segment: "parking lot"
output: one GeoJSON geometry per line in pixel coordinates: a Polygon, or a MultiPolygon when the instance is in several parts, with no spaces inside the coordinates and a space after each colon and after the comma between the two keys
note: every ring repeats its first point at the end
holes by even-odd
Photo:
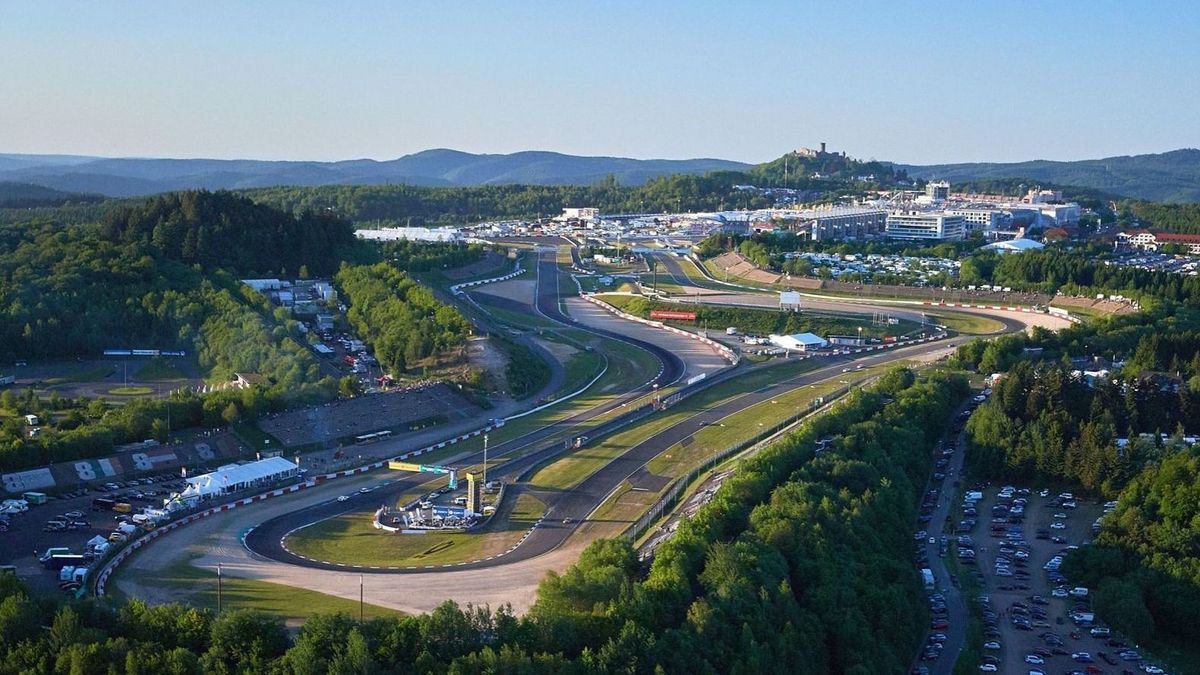
{"type": "Polygon", "coordinates": [[[50,497],[46,504],[29,506],[27,511],[9,514],[9,526],[6,531],[0,531],[0,564],[15,566],[17,573],[27,585],[36,590],[54,590],[59,586],[57,573],[45,569],[37,557],[52,548],[65,547],[72,553],[83,554],[88,541],[98,536],[107,540],[121,519],[130,520],[133,514],[148,506],[161,506],[163,499],[184,486],[179,475],[173,472],[135,481],[122,482],[117,490],[76,490],[60,498],[50,497]],[[93,510],[93,501],[98,498],[106,498],[131,505],[131,512],[126,514],[105,510],[93,510]],[[52,520],[63,522],[62,526],[49,525],[52,520]]]}
{"type": "Polygon", "coordinates": [[[966,566],[973,566],[984,590],[973,601],[981,606],[986,632],[979,671],[1005,673],[1106,673],[1163,672],[1105,626],[1091,611],[1091,590],[1073,587],[1057,568],[1068,550],[1088,542],[1093,535],[1093,525],[1112,503],[1106,505],[1080,499],[1069,493],[1015,486],[973,486],[960,506],[954,552],[966,566]]]}

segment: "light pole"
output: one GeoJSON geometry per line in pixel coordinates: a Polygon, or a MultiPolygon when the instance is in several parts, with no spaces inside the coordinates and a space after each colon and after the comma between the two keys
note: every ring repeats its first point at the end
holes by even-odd
{"type": "Polygon", "coordinates": [[[364,622],[364,592],[363,575],[360,574],[360,624],[364,622]]]}
{"type": "Polygon", "coordinates": [[[222,612],[222,572],[221,563],[217,563],[217,568],[217,609],[217,613],[219,616],[222,612]]]}
{"type": "Polygon", "coordinates": [[[487,455],[489,439],[488,435],[484,433],[483,440],[483,463],[482,480],[484,488],[486,489],[487,481],[486,473],[487,471],[487,455]]]}

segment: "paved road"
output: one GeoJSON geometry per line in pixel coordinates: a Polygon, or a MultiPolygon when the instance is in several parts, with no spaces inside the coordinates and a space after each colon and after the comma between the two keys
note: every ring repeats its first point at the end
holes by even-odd
{"type": "MultiPolygon", "coordinates": [[[[927,539],[922,543],[929,558],[929,567],[934,573],[938,590],[945,598],[950,628],[942,631],[947,636],[941,655],[932,665],[930,670],[933,675],[950,675],[965,644],[968,615],[966,604],[959,585],[951,583],[945,558],[939,556],[939,544],[930,544],[927,539]]],[[[945,444],[953,442],[955,449],[945,473],[947,477],[940,488],[937,506],[926,529],[930,536],[940,540],[941,535],[952,539],[954,533],[947,524],[957,490],[954,485],[962,475],[965,451],[965,429],[956,432],[951,431],[943,440],[945,444]]],[[[926,489],[938,486],[931,480],[926,489]]]]}

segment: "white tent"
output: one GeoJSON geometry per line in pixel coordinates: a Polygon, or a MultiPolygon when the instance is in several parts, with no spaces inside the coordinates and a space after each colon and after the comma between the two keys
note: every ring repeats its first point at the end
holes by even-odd
{"type": "Polygon", "coordinates": [[[771,344],[791,351],[808,351],[825,347],[829,344],[826,340],[810,332],[806,332],[789,335],[770,335],[768,338],[771,344]]]}
{"type": "Polygon", "coordinates": [[[235,464],[223,466],[216,471],[186,479],[189,484],[181,495],[182,500],[193,496],[210,497],[253,487],[266,485],[299,474],[300,468],[294,463],[281,457],[272,457],[245,464],[235,464]]]}

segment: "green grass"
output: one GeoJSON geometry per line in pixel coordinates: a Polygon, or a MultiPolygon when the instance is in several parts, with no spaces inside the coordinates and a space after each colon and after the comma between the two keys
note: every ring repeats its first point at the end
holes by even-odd
{"type": "MultiPolygon", "coordinates": [[[[711,406],[778,381],[785,380],[816,368],[818,364],[807,359],[747,373],[687,398],[679,404],[629,429],[590,443],[580,449],[547,462],[530,477],[529,484],[544,489],[568,489],[576,485],[589,475],[625,452],[631,447],[711,406]]],[[[737,430],[730,428],[726,433],[737,434],[737,430]]],[[[715,428],[704,430],[711,433],[715,428]]]]}
{"type": "Polygon", "coordinates": [[[124,386],[117,387],[107,390],[107,394],[119,396],[142,396],[154,393],[154,388],[146,386],[124,386]]]}
{"type": "Polygon", "coordinates": [[[102,380],[117,371],[115,367],[108,366],[86,369],[78,369],[73,367],[69,368],[61,375],[44,379],[40,382],[45,385],[55,385],[67,383],[79,383],[94,382],[102,380]]]}
{"type": "Polygon", "coordinates": [[[604,359],[597,352],[579,351],[569,357],[564,367],[565,371],[563,384],[554,394],[555,398],[567,395],[577,391],[593,379],[600,371],[604,364],[604,359]]]}
{"type": "Polygon", "coordinates": [[[995,319],[973,314],[957,312],[926,312],[927,316],[931,317],[936,321],[959,333],[973,335],[979,335],[997,333],[1004,329],[1004,325],[995,319]]]}
{"type": "Polygon", "coordinates": [[[506,498],[494,516],[479,529],[469,532],[430,532],[426,534],[393,534],[372,528],[370,512],[341,515],[297,531],[287,538],[286,544],[293,552],[323,561],[362,565],[414,567],[435,566],[465,562],[500,553],[511,547],[545,512],[544,504],[530,493],[520,493],[514,498],[506,498]]]}
{"type": "MultiPolygon", "coordinates": [[[[263,612],[296,623],[314,614],[342,612],[357,617],[359,612],[359,602],[301,588],[233,576],[225,568],[221,581],[221,603],[224,610],[249,609],[263,612]]],[[[181,601],[200,608],[214,610],[217,606],[217,575],[215,569],[196,567],[188,561],[184,561],[144,579],[139,579],[139,583],[156,587],[188,591],[181,601]]],[[[368,618],[397,615],[401,612],[374,605],[364,604],[363,613],[368,618]]],[[[365,597],[370,598],[372,585],[381,586],[392,582],[383,578],[371,577],[365,583],[365,597]]],[[[346,591],[357,590],[356,579],[346,591]]]]}

